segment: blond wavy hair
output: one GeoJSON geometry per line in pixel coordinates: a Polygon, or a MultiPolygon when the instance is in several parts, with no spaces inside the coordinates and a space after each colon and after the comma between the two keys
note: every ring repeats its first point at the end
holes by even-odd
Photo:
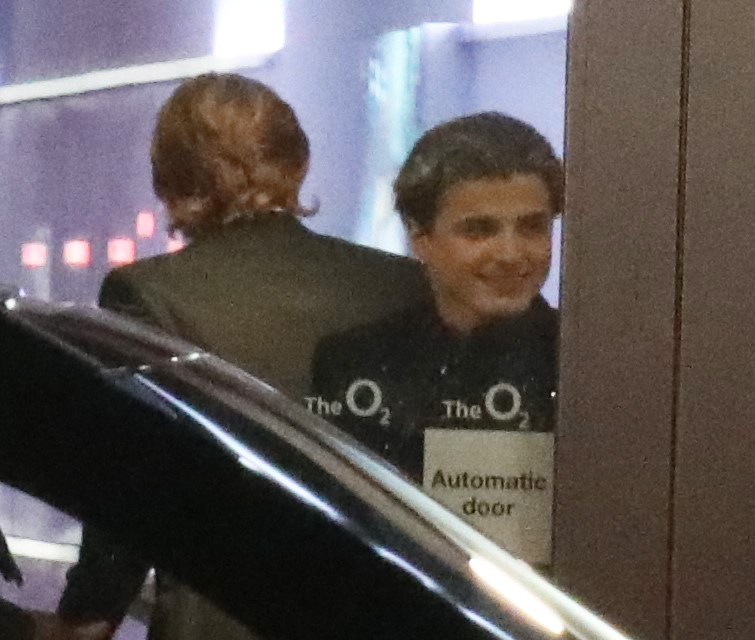
{"type": "Polygon", "coordinates": [[[209,73],[183,82],[159,112],[152,142],[151,157],[154,192],[168,208],[171,231],[179,231],[191,238],[222,226],[231,220],[271,212],[301,213],[307,211],[299,204],[299,192],[309,164],[309,142],[292,108],[266,85],[239,75],[209,73]]]}

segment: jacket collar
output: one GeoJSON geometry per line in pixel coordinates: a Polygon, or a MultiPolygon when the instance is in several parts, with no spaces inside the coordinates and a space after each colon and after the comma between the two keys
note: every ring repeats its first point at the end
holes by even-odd
{"type": "Polygon", "coordinates": [[[237,239],[245,244],[250,243],[262,243],[275,238],[297,238],[311,233],[303,224],[297,216],[287,213],[271,213],[252,217],[242,216],[218,228],[211,230],[192,239],[190,246],[198,246],[237,239]]]}

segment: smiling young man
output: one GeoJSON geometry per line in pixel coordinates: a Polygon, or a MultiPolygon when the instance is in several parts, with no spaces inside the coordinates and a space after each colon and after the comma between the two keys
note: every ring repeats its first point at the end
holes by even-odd
{"type": "Polygon", "coordinates": [[[550,266],[552,213],[548,189],[543,180],[535,174],[515,174],[508,178],[486,178],[463,181],[449,188],[439,202],[437,218],[423,224],[410,220],[409,228],[413,250],[426,266],[435,294],[436,310],[443,321],[451,328],[463,333],[501,317],[513,315],[526,311],[544,283],[550,266]]]}
{"type": "Polygon", "coordinates": [[[549,431],[553,429],[557,352],[557,314],[539,294],[550,268],[552,223],[563,207],[563,168],[547,140],[530,125],[500,113],[490,112],[455,119],[431,129],[418,141],[401,170],[394,187],[397,208],[407,229],[414,254],[422,261],[433,292],[433,304],[423,304],[386,320],[326,338],[318,345],[313,364],[313,389],[306,402],[310,408],[339,407],[335,421],[417,481],[421,481],[424,430],[428,428],[549,431]]]}

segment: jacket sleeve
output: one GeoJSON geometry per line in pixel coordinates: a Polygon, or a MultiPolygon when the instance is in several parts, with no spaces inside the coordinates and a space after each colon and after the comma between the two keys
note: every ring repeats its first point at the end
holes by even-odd
{"type": "MultiPolygon", "coordinates": [[[[78,563],[68,571],[66,585],[58,605],[58,613],[67,620],[84,622],[98,620],[105,620],[118,624],[124,617],[130,605],[138,594],[145,580],[149,567],[123,547],[110,541],[106,535],[85,524],[78,563]]],[[[141,299],[136,288],[125,278],[121,277],[117,270],[108,274],[100,290],[99,302],[102,307],[154,325],[156,322],[141,299]]]]}

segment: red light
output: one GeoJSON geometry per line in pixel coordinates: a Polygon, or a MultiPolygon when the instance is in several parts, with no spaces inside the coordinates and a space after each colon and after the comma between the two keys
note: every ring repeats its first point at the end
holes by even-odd
{"type": "Polygon", "coordinates": [[[184,248],[185,244],[183,240],[179,238],[169,238],[167,244],[166,248],[167,252],[172,253],[179,251],[184,248]]]}
{"type": "Polygon", "coordinates": [[[46,244],[42,242],[30,242],[22,244],[21,253],[21,262],[24,267],[31,268],[40,268],[47,265],[48,253],[48,249],[46,244]]]}
{"type": "Polygon", "coordinates": [[[108,261],[111,265],[116,266],[128,264],[134,261],[136,256],[136,251],[135,242],[129,238],[115,238],[109,240],[107,244],[107,257],[108,261]]]}
{"type": "Polygon", "coordinates": [[[139,237],[144,238],[152,238],[156,229],[156,220],[153,212],[145,210],[139,212],[136,219],[136,232],[139,237]]]}
{"type": "Polygon", "coordinates": [[[71,240],[64,243],[63,254],[63,260],[66,265],[73,267],[88,267],[91,262],[91,250],[90,243],[85,240],[71,240]]]}

